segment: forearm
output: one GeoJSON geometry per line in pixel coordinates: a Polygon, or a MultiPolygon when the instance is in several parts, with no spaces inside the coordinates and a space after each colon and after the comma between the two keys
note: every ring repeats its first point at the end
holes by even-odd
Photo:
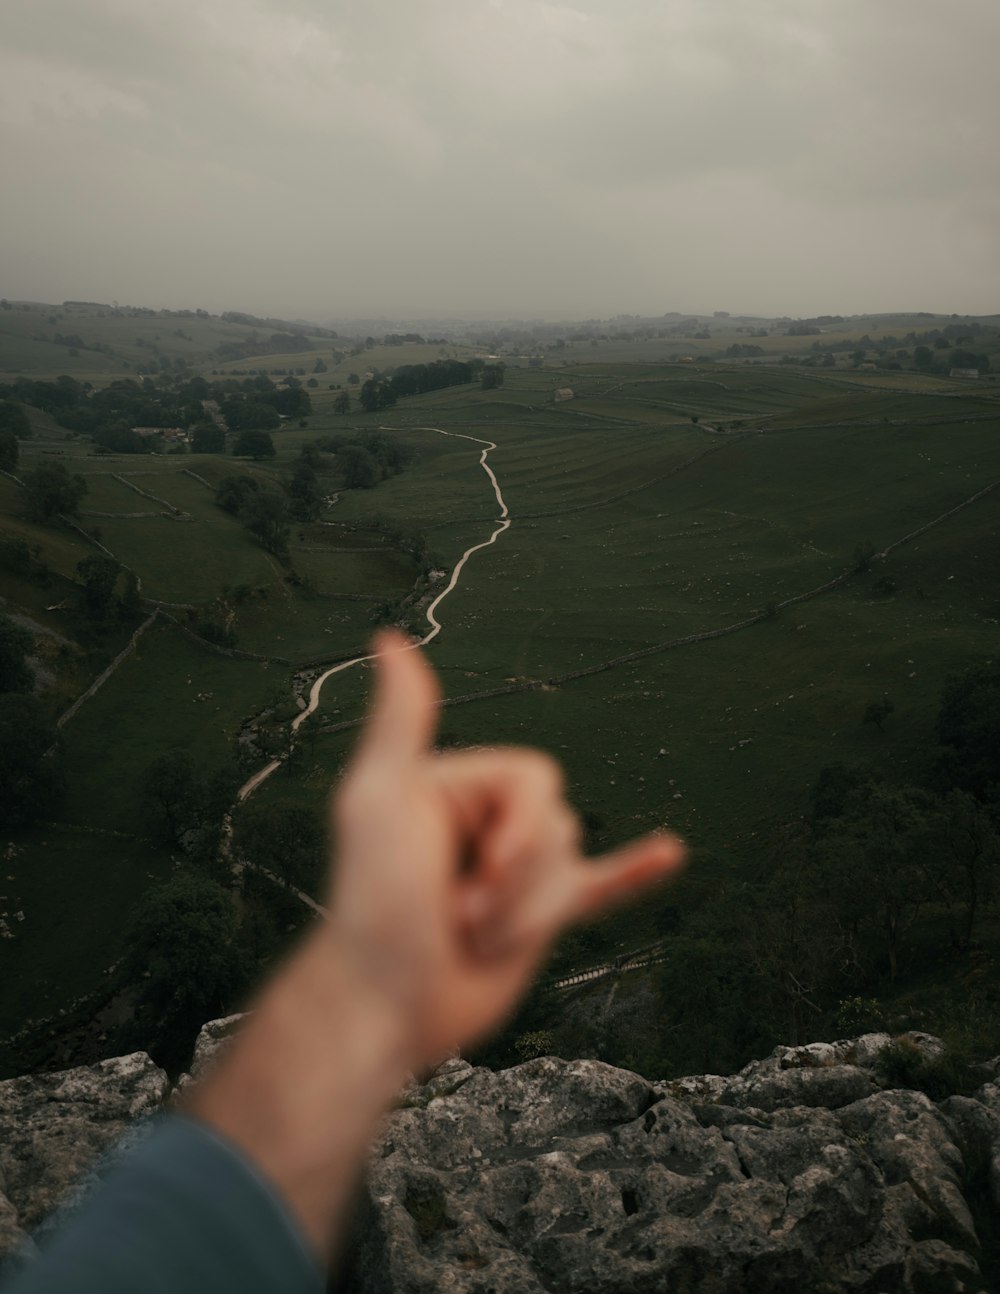
{"type": "Polygon", "coordinates": [[[413,1063],[405,1020],[400,1010],[354,971],[326,925],[318,927],[257,1001],[244,1027],[214,1072],[194,1088],[185,1102],[186,1113],[222,1134],[243,1152],[284,1199],[318,1258],[326,1262],[340,1237],[344,1215],[378,1119],[392,1103],[413,1063]]]}

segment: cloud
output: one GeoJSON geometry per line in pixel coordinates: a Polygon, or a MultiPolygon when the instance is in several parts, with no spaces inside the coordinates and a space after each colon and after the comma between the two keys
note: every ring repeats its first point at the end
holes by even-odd
{"type": "Polygon", "coordinates": [[[928,0],[670,0],[420,0],[96,0],[33,0],[0,13],[0,128],[17,163],[19,186],[7,221],[22,293],[56,295],[54,272],[74,277],[62,295],[102,295],[96,269],[118,276],[118,297],[176,304],[192,293],[208,305],[364,311],[368,301],[399,315],[445,309],[592,313],[741,299],[745,307],[808,313],[836,295],[841,309],[932,307],[941,293],[969,309],[990,310],[988,281],[1000,268],[995,236],[1000,184],[992,160],[1000,94],[992,65],[1000,31],[996,0],[965,0],[959,10],[928,0]],[[150,248],[169,248],[173,261],[144,253],[136,229],[150,248]],[[92,250],[75,268],[64,247],[92,250]],[[50,213],[42,228],[31,214],[42,205],[50,213]]]}

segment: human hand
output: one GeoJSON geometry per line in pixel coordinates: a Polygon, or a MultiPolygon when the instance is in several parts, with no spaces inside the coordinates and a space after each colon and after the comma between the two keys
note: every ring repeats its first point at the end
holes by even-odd
{"type": "Polygon", "coordinates": [[[567,924],[587,918],[680,868],[684,846],[673,836],[653,835],[591,862],[581,857],[579,823],[564,799],[560,769],[550,757],[530,749],[506,748],[439,754],[431,750],[438,692],[434,676],[418,650],[398,633],[383,633],[376,641],[377,671],[375,704],[358,751],[333,799],[335,871],[331,879],[329,928],[353,976],[380,999],[405,1029],[413,1068],[435,1064],[457,1044],[467,1044],[493,1029],[512,1008],[552,941],[567,924]]]}
{"type": "Polygon", "coordinates": [[[317,1255],[327,1260],[342,1233],[351,1190],[377,1120],[399,1090],[406,1073],[438,1063],[453,1046],[470,1042],[495,1027],[520,995],[551,941],[568,922],[585,918],[679,868],[684,848],[674,837],[652,836],[592,862],[580,857],[577,819],[564,801],[559,768],[548,756],[527,749],[502,749],[436,754],[431,749],[438,692],[433,674],[413,645],[398,634],[382,634],[376,642],[376,700],[358,750],[333,799],[334,855],[327,920],[313,929],[287,963],[264,988],[232,1046],[186,1096],[186,1110],[239,1148],[282,1195],[317,1255]]]}

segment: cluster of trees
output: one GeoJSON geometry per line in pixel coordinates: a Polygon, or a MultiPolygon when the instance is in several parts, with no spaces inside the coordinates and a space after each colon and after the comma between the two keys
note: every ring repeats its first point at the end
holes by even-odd
{"type": "MultiPolygon", "coordinates": [[[[94,437],[96,442],[109,447],[116,434],[130,434],[132,427],[185,427],[208,418],[203,403],[213,395],[205,378],[197,377],[167,383],[144,379],[120,379],[96,390],[89,384],[63,375],[51,383],[20,378],[0,393],[9,398],[42,409],[67,430],[94,437]]],[[[135,446],[130,452],[143,452],[142,446],[135,446]]]]}
{"type": "Polygon", "coordinates": [[[276,457],[276,449],[272,438],[267,431],[257,430],[245,430],[238,435],[234,442],[232,451],[234,456],[243,457],[249,457],[257,461],[276,457]]]}
{"type": "Polygon", "coordinates": [[[315,442],[315,448],[336,455],[335,466],[340,470],[343,488],[373,488],[380,481],[401,471],[412,459],[412,450],[403,442],[380,430],[348,436],[323,437],[315,442]]]}
{"type": "Polygon", "coordinates": [[[221,410],[230,431],[261,430],[272,430],[280,426],[281,416],[298,419],[309,415],[312,409],[310,396],[297,378],[286,378],[284,386],[278,387],[267,377],[258,376],[247,381],[241,389],[229,393],[222,402],[221,410]]]}
{"type": "Polygon", "coordinates": [[[31,434],[25,405],[46,411],[62,428],[91,437],[99,448],[116,453],[147,453],[159,446],[159,438],[137,435],[133,428],[180,428],[192,431],[197,452],[223,452],[219,437],[225,433],[212,419],[208,405],[219,405],[231,431],[272,430],[280,426],[282,417],[302,419],[311,412],[311,398],[297,378],[288,378],[280,389],[266,376],[209,381],[201,376],[119,379],[100,389],[64,375],[51,382],[21,378],[0,387],[0,458],[16,459],[16,446],[11,448],[7,432],[20,439],[31,434]]]}
{"type": "Polygon", "coordinates": [[[256,478],[246,474],[233,474],[222,479],[216,490],[215,501],[217,505],[238,518],[250,533],[265,550],[280,558],[286,558],[290,516],[288,500],[279,490],[263,485],[256,478]]]}
{"type": "MultiPolygon", "coordinates": [[[[219,482],[215,496],[216,504],[236,517],[266,550],[283,559],[287,558],[289,527],[292,522],[307,523],[319,519],[325,495],[319,474],[324,454],[334,455],[333,470],[338,473],[341,489],[367,489],[400,470],[411,460],[412,452],[404,443],[383,432],[368,432],[352,437],[325,437],[303,446],[290,476],[282,482],[282,490],[263,484],[257,478],[246,473],[231,474],[219,482]]],[[[233,451],[258,458],[275,456],[273,443],[268,433],[246,431],[237,440],[233,451]]]]}
{"type": "Polygon", "coordinates": [[[57,463],[41,465],[23,477],[25,506],[29,518],[42,524],[50,524],[59,516],[77,516],[79,505],[88,490],[87,483],[81,475],[69,472],[65,466],[57,463]]]}
{"type": "Polygon", "coordinates": [[[594,1012],[590,997],[575,1011],[539,992],[486,1056],[493,1063],[514,1063],[526,1032],[545,1030],[548,1046],[565,1055],[590,1054],[655,1075],[730,1071],[776,1045],[879,1028],[929,1027],[937,1032],[965,1013],[981,1036],[1000,1027],[1000,991],[989,977],[961,984],[960,999],[940,994],[942,1019],[898,1016],[900,984],[910,988],[931,959],[939,981],[970,965],[986,915],[995,912],[1000,891],[1000,664],[972,665],[945,686],[938,715],[936,746],[926,751],[922,777],[902,782],[868,768],[832,765],[821,772],[806,817],[776,827],[755,865],[748,859],[733,871],[716,859],[702,858],[684,881],[660,901],[660,929],[668,938],[666,958],[621,1010],[594,1012]]]}
{"type": "Polygon", "coordinates": [[[30,437],[32,433],[29,419],[24,405],[16,401],[4,398],[0,400],[0,469],[11,473],[16,469],[19,459],[19,441],[30,437]]]}
{"type": "MultiPolygon", "coordinates": [[[[486,365],[480,360],[463,361],[444,359],[425,364],[402,366],[394,370],[391,376],[377,376],[369,379],[361,386],[359,401],[365,412],[375,412],[393,406],[399,398],[474,382],[482,379],[486,365]]],[[[503,366],[495,365],[490,368],[492,386],[502,385],[503,366]]]]}
{"type": "Polygon", "coordinates": [[[939,354],[949,346],[947,342],[944,347],[939,347],[935,344],[938,354],[925,345],[918,345],[913,352],[913,360],[916,367],[921,370],[946,372],[953,368],[968,369],[977,369],[983,374],[991,371],[991,363],[989,356],[983,352],[975,352],[962,348],[950,348],[945,355],[939,354]]]}
{"type": "Polygon", "coordinates": [[[82,590],[82,608],[86,616],[93,622],[101,623],[116,618],[131,620],[137,616],[141,609],[138,580],[134,572],[125,568],[118,561],[104,555],[96,554],[80,560],[75,566],[82,590]]]}
{"type": "Polygon", "coordinates": [[[153,761],[143,776],[144,795],[152,825],[165,845],[181,850],[181,864],[170,879],[150,890],[135,910],[127,938],[128,951],[118,971],[118,986],[130,988],[136,998],[135,1015],[114,1041],[116,1049],[140,1046],[150,1049],[159,1063],[176,1073],[187,1063],[194,1034],[205,1020],[232,1012],[309,916],[299,903],[256,869],[263,868],[294,886],[315,889],[321,878],[324,858],[324,832],[317,816],[287,807],[252,804],[237,811],[229,851],[220,850],[219,829],[236,789],[234,770],[213,771],[197,765],[186,751],[174,750],[153,761]]]}
{"type": "Polygon", "coordinates": [[[992,338],[994,347],[1000,339],[1000,330],[971,321],[918,332],[912,331],[901,337],[891,334],[875,339],[866,334],[857,339],[844,336],[830,336],[813,343],[814,361],[829,367],[833,365],[837,354],[848,353],[855,366],[872,361],[880,367],[896,369],[912,366],[923,371],[947,373],[951,368],[975,368],[984,373],[991,372],[992,365],[988,352],[970,348],[992,338]]]}

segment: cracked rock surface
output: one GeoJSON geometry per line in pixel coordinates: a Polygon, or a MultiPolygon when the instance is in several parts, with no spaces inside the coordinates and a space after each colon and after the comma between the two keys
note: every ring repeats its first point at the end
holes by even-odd
{"type": "MultiPolygon", "coordinates": [[[[975,1095],[934,1102],[918,1091],[884,1089],[874,1068],[886,1034],[782,1049],[730,1076],[698,1076],[659,1084],[596,1061],[543,1058],[497,1074],[452,1058],[423,1085],[411,1085],[380,1130],[355,1231],[349,1288],[365,1294],[749,1294],[841,1294],[961,1294],[996,1288],[1000,1230],[1000,1083],[986,1082],[975,1095]]],[[[13,1251],[46,1214],[91,1175],[94,1161],[169,1098],[167,1078],[143,1052],[84,1068],[0,1082],[0,1254],[13,1251]]],[[[237,1019],[207,1024],[191,1069],[196,1074],[225,1046],[237,1019]]],[[[932,1056],[938,1040],[911,1034],[911,1044],[932,1056]]]]}
{"type": "Polygon", "coordinates": [[[364,1294],[390,1290],[398,1294],[650,1294],[657,1291],[741,1294],[746,1291],[880,1294],[898,1291],[977,1291],[990,1288],[981,1232],[1000,1196],[1000,1088],[988,1083],[974,1099],[953,1097],[938,1107],[919,1091],[881,1091],[872,1066],[887,1036],[877,1035],[847,1043],[781,1049],[732,1077],[706,1076],[657,1085],[598,1062],[541,1059],[498,1074],[453,1062],[388,1119],[374,1154],[353,1275],[364,1294]]]}
{"type": "Polygon", "coordinates": [[[96,1164],[113,1147],[123,1153],[138,1134],[142,1119],[160,1108],[168,1091],[170,1081],[145,1053],[140,1052],[61,1072],[36,1074],[0,1082],[0,1259],[23,1250],[26,1233],[35,1233],[57,1208],[68,1205],[93,1184],[96,1164]]]}

